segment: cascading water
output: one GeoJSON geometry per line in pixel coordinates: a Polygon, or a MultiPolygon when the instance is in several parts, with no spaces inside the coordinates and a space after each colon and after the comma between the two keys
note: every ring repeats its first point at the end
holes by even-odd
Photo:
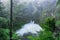
{"type": "Polygon", "coordinates": [[[16,31],[16,34],[20,36],[23,36],[26,35],[24,36],[28,35],[32,34],[32,35],[36,34],[34,35],[38,35],[39,32],[43,30],[39,24],[34,23],[34,21],[30,21],[32,22],[28,23],[23,26],[22,27],[22,28],[16,31]]]}

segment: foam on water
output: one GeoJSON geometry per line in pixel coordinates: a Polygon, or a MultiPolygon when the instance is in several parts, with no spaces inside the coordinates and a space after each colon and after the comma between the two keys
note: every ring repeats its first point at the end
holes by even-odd
{"type": "Polygon", "coordinates": [[[39,24],[35,24],[34,21],[30,21],[32,22],[26,24],[23,26],[22,27],[22,28],[16,31],[16,34],[20,35],[18,36],[23,36],[25,34],[29,33],[36,34],[37,36],[38,32],[39,32],[43,30],[40,26],[39,24]]]}

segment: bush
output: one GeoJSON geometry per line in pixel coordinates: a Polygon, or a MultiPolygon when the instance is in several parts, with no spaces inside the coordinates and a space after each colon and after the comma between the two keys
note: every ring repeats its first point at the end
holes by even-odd
{"type": "Polygon", "coordinates": [[[8,19],[1,17],[0,18],[0,28],[8,28],[8,21],[9,23],[8,19]]]}
{"type": "Polygon", "coordinates": [[[54,32],[55,28],[55,22],[56,24],[55,19],[56,18],[51,17],[47,17],[49,18],[46,18],[45,23],[46,28],[50,30],[48,31],[50,31],[54,32]]]}
{"type": "Polygon", "coordinates": [[[47,17],[44,23],[41,24],[42,27],[46,30],[44,32],[42,32],[42,34],[40,35],[40,39],[41,37],[43,38],[41,40],[44,40],[45,39],[45,40],[58,40],[59,39],[60,40],[59,38],[60,38],[60,33],[59,36],[56,37],[53,34],[53,32],[55,32],[55,29],[56,29],[56,25],[59,25],[60,24],[60,21],[55,21],[55,18],[49,17],[48,18],[47,17]],[[52,35],[53,35],[53,36],[52,35]],[[55,38],[54,37],[55,37],[55,38]]]}
{"type": "Polygon", "coordinates": [[[39,35],[40,39],[41,40],[55,40],[53,37],[53,35],[51,31],[44,31],[39,35]]]}
{"type": "Polygon", "coordinates": [[[8,40],[9,38],[9,30],[7,29],[0,28],[0,40],[8,40]]]}
{"type": "MultiPolygon", "coordinates": [[[[9,40],[10,38],[9,31],[10,33],[9,29],[6,29],[0,28],[0,40],[9,40]]],[[[12,35],[13,40],[19,40],[19,38],[13,31],[13,37],[12,35]]]]}
{"type": "Polygon", "coordinates": [[[35,37],[31,36],[26,37],[29,38],[31,40],[55,40],[55,38],[53,38],[53,35],[51,31],[45,31],[41,32],[38,36],[35,37]]]}

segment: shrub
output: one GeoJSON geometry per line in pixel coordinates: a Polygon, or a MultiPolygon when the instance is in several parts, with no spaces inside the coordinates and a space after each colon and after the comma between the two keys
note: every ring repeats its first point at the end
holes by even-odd
{"type": "Polygon", "coordinates": [[[8,28],[8,19],[1,17],[0,18],[0,28],[8,28]]]}
{"type": "Polygon", "coordinates": [[[56,21],[55,23],[55,18],[51,17],[48,17],[47,19],[46,17],[45,24],[47,28],[48,29],[50,29],[48,30],[53,32],[55,29],[55,25],[56,21]]]}
{"type": "Polygon", "coordinates": [[[26,37],[29,38],[31,40],[55,40],[53,37],[53,35],[51,31],[45,31],[41,32],[38,36],[35,37],[31,36],[26,37]]]}
{"type": "Polygon", "coordinates": [[[41,40],[55,40],[53,37],[53,35],[51,31],[44,31],[39,35],[40,39],[41,40]]]}
{"type": "MultiPolygon", "coordinates": [[[[10,33],[9,29],[6,29],[0,28],[0,40],[9,40],[10,38],[9,31],[10,33]]],[[[20,40],[18,36],[13,32],[13,37],[12,35],[13,40],[20,40]]]]}

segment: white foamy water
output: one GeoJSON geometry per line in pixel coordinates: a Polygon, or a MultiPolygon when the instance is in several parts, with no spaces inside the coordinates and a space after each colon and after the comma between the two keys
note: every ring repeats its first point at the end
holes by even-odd
{"type": "Polygon", "coordinates": [[[34,21],[30,21],[32,22],[26,24],[23,26],[22,27],[22,28],[16,31],[16,34],[20,35],[18,36],[23,36],[24,34],[33,33],[31,34],[36,34],[37,36],[38,32],[39,32],[43,30],[40,26],[39,24],[35,24],[34,21]]]}

